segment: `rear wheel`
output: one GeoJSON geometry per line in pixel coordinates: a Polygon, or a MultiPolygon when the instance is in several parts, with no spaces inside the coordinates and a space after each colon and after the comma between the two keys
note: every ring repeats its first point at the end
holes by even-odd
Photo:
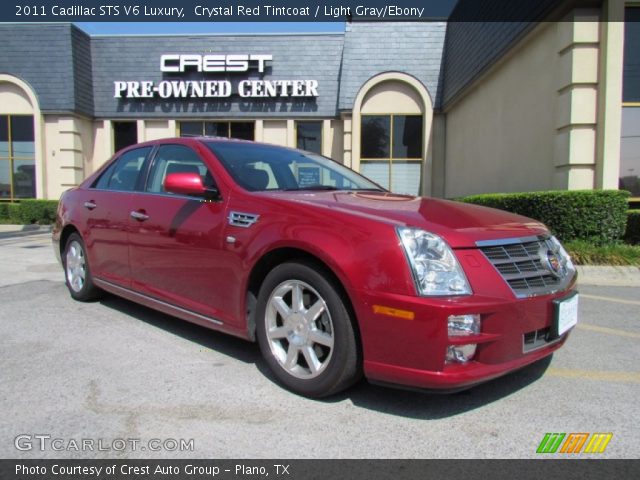
{"type": "Polygon", "coordinates": [[[96,287],[93,283],[83,241],[77,233],[73,233],[69,237],[66,244],[63,257],[65,273],[66,284],[72,297],[76,300],[83,301],[89,301],[97,299],[101,296],[102,291],[96,287]]]}
{"type": "Polygon", "coordinates": [[[319,270],[309,264],[292,262],[279,265],[268,274],[260,290],[257,307],[257,334],[262,354],[279,381],[292,391],[310,397],[323,397],[339,392],[354,383],[359,377],[360,371],[356,338],[350,314],[333,283],[319,270]]]}

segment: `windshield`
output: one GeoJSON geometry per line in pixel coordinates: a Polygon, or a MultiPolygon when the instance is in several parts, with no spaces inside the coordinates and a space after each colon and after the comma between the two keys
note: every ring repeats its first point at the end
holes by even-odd
{"type": "Polygon", "coordinates": [[[299,190],[365,190],[384,191],[383,188],[355,172],[328,158],[312,153],[275,146],[240,142],[203,142],[213,152],[236,182],[248,191],[299,190]]]}

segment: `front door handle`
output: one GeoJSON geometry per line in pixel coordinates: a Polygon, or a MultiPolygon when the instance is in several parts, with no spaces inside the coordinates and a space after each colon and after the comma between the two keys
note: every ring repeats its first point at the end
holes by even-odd
{"type": "Polygon", "coordinates": [[[142,212],[138,211],[132,211],[130,214],[131,218],[133,218],[139,221],[146,221],[149,217],[149,216],[142,212]]]}
{"type": "Polygon", "coordinates": [[[84,203],[84,207],[88,209],[88,210],[92,210],[96,208],[98,206],[92,201],[87,201],[85,202],[84,203]]]}

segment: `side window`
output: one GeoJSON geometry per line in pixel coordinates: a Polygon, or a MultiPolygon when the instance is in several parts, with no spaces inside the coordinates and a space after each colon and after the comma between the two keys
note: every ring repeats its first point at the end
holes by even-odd
{"type": "Polygon", "coordinates": [[[164,190],[164,180],[168,174],[177,173],[195,173],[199,174],[205,187],[216,187],[215,182],[210,172],[203,161],[195,151],[188,147],[180,145],[166,145],[160,147],[155,157],[147,182],[146,191],[153,193],[169,193],[164,190]]]}
{"type": "Polygon", "coordinates": [[[107,189],[108,184],[111,177],[118,161],[114,161],[101,175],[96,182],[95,181],[91,188],[95,188],[103,190],[107,189]]]}
{"type": "Polygon", "coordinates": [[[145,160],[152,147],[144,147],[146,148],[135,149],[127,152],[120,156],[117,161],[105,170],[105,171],[93,187],[100,189],[122,191],[134,191],[136,182],[145,160]]]}

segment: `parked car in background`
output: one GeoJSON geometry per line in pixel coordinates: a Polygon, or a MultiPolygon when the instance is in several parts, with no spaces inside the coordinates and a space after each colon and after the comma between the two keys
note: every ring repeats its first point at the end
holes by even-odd
{"type": "Polygon", "coordinates": [[[576,272],[568,254],[542,223],[505,212],[456,202],[394,194],[340,164],[312,153],[260,143],[209,138],[176,138],[143,143],[120,151],[97,172],[61,196],[53,237],[55,251],[63,265],[70,296],[86,302],[106,291],[197,324],[257,342],[265,359],[279,381],[293,392],[312,397],[328,396],[348,387],[363,376],[373,382],[425,389],[453,391],[469,387],[526,366],[552,354],[563,344],[577,320],[576,272]]]}

